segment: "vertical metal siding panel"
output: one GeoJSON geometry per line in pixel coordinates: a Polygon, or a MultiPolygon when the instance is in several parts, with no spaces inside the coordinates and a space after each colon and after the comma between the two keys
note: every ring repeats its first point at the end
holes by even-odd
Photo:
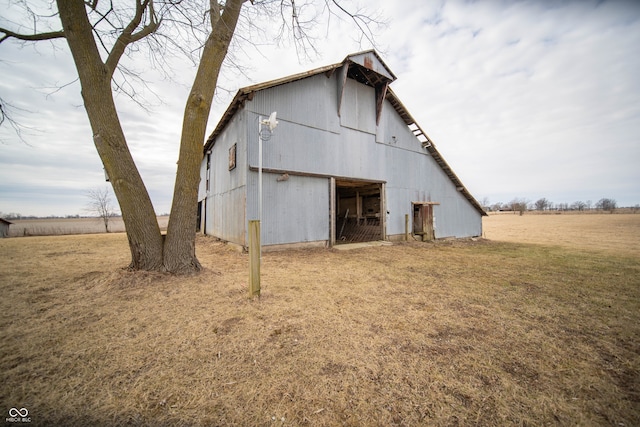
{"type": "Polygon", "coordinates": [[[370,133],[375,134],[376,130],[376,104],[375,89],[366,85],[358,84],[354,81],[351,81],[356,84],[358,96],[358,129],[370,133]]]}
{"type": "Polygon", "coordinates": [[[263,244],[267,245],[328,240],[329,236],[329,197],[328,178],[316,178],[291,175],[286,181],[277,181],[279,174],[263,174],[263,207],[262,234],[263,244]]]}
{"type": "Polygon", "coordinates": [[[208,199],[208,212],[212,213],[207,218],[207,233],[228,241],[242,245],[246,245],[245,234],[245,219],[244,210],[237,208],[244,205],[244,200],[245,196],[244,187],[239,187],[228,192],[215,194],[208,199]]]}
{"type": "MultiPolygon", "coordinates": [[[[358,178],[362,179],[381,180],[381,175],[386,163],[383,145],[375,143],[375,135],[356,131],[349,129],[344,129],[339,135],[287,122],[280,122],[271,139],[263,143],[263,168],[268,169],[274,169],[306,173],[358,178]]],[[[251,143],[250,166],[255,169],[258,165],[257,146],[258,142],[256,137],[256,142],[251,143]]]]}
{"type": "Polygon", "coordinates": [[[228,241],[243,245],[245,244],[245,202],[247,162],[246,153],[246,113],[241,110],[235,116],[224,131],[219,135],[212,149],[210,176],[210,189],[207,204],[207,233],[228,241]],[[237,147],[236,154],[236,168],[229,171],[229,150],[235,143],[237,147]]]}
{"type": "Polygon", "coordinates": [[[358,102],[357,93],[353,84],[353,80],[347,79],[344,86],[340,120],[341,120],[341,126],[356,129],[358,128],[357,100],[358,102]]]}
{"type": "MultiPolygon", "coordinates": [[[[335,74],[329,78],[323,74],[322,74],[263,90],[255,94],[254,99],[246,104],[247,108],[254,113],[267,116],[273,111],[277,111],[278,120],[290,122],[313,128],[336,133],[340,131],[337,113],[336,96],[336,79],[335,74]]],[[[257,127],[257,119],[254,127],[257,127]]]]}
{"type": "Polygon", "coordinates": [[[358,130],[369,133],[375,134],[376,130],[375,89],[371,87],[361,84],[351,79],[347,79],[345,86],[342,106],[341,111],[341,122],[342,126],[358,130]]]}

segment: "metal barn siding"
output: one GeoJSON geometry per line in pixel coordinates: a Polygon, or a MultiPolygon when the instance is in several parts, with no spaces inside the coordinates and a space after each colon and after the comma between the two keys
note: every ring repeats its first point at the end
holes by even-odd
{"type": "Polygon", "coordinates": [[[376,113],[375,92],[374,88],[359,83],[351,79],[347,79],[344,89],[344,93],[341,111],[341,125],[350,128],[369,133],[376,134],[376,113]]]}
{"type": "Polygon", "coordinates": [[[433,207],[436,220],[435,237],[461,237],[476,236],[481,234],[481,218],[473,207],[466,199],[462,197],[454,186],[430,157],[425,155],[413,156],[396,149],[390,151],[388,159],[389,163],[404,166],[388,168],[390,175],[387,176],[387,209],[389,213],[387,224],[387,234],[391,236],[404,234],[404,214],[412,215],[412,202],[434,202],[440,204],[433,207]]]}
{"type": "MultiPolygon", "coordinates": [[[[285,176],[281,174],[263,173],[263,217],[261,223],[261,237],[263,245],[272,245],[305,242],[329,241],[329,179],[321,178],[291,175],[285,176]]],[[[249,175],[249,181],[247,197],[247,219],[258,219],[258,173],[251,171],[249,175]]]]}
{"type": "MultiPolygon", "coordinates": [[[[263,168],[317,175],[343,177],[351,177],[361,179],[380,180],[380,170],[384,163],[384,147],[380,144],[376,144],[374,135],[345,128],[341,128],[341,134],[337,134],[303,126],[278,118],[279,123],[270,140],[263,143],[263,168]]],[[[259,164],[257,131],[247,132],[254,141],[250,141],[248,149],[249,167],[253,170],[257,170],[259,164]]],[[[250,112],[249,117],[256,117],[255,123],[258,116],[250,112]]]]}
{"type": "Polygon", "coordinates": [[[246,121],[244,112],[240,111],[234,117],[225,130],[218,138],[211,149],[211,163],[209,171],[209,189],[206,201],[206,210],[205,225],[206,233],[242,245],[246,245],[245,236],[247,226],[245,214],[246,194],[247,164],[245,131],[246,121]],[[235,168],[230,170],[229,158],[230,150],[235,145],[235,168]]]}
{"type": "MultiPolygon", "coordinates": [[[[327,106],[332,104],[334,112],[336,111],[336,84],[335,77],[327,77],[324,73],[299,80],[256,92],[253,100],[246,103],[246,108],[253,112],[268,117],[272,111],[277,111],[278,121],[284,121],[297,124],[309,128],[336,133],[340,133],[340,123],[337,114],[327,114],[327,106]]],[[[257,117],[255,123],[249,126],[249,133],[257,132],[257,117]]],[[[275,131],[281,134],[279,126],[275,131]]]]}

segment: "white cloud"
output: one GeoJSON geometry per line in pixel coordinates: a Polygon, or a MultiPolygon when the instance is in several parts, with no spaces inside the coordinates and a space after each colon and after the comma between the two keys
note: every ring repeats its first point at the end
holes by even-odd
{"type": "Polygon", "coordinates": [[[606,3],[596,7],[596,3],[569,2],[553,8],[545,2],[478,2],[474,3],[448,2],[437,19],[419,25],[413,17],[396,17],[398,26],[422,42],[405,41],[414,47],[410,58],[402,57],[406,68],[393,87],[458,174],[477,197],[488,196],[496,201],[505,195],[535,197],[551,191],[570,201],[590,186],[596,198],[615,192],[626,203],[636,203],[640,196],[637,189],[629,189],[621,175],[639,177],[633,159],[639,158],[633,142],[639,126],[638,95],[638,63],[633,54],[640,35],[639,8],[620,3],[606,3]],[[606,140],[616,146],[602,154],[601,144],[606,140]],[[610,127],[620,129],[613,140],[610,127]],[[597,173],[589,166],[595,163],[601,167],[597,173]]]}

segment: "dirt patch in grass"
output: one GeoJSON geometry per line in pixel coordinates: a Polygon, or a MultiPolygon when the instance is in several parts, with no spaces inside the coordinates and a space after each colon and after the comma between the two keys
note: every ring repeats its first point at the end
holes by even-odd
{"type": "Polygon", "coordinates": [[[485,425],[640,425],[640,262],[625,249],[592,252],[559,246],[490,241],[399,244],[342,252],[319,249],[264,253],[262,298],[248,299],[248,257],[210,238],[198,238],[197,253],[205,269],[201,274],[188,278],[122,270],[129,260],[126,236],[119,234],[8,239],[0,240],[0,287],[3,296],[0,309],[0,410],[27,407],[33,425],[320,425],[485,425]]]}

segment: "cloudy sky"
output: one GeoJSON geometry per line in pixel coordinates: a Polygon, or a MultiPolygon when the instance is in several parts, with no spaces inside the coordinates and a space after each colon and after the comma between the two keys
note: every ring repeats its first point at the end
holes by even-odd
{"type": "MultiPolygon", "coordinates": [[[[391,86],[476,199],[493,203],[523,198],[533,202],[543,197],[555,203],[595,202],[604,197],[615,199],[620,207],[640,204],[640,1],[479,1],[369,0],[367,8],[382,15],[388,24],[376,32],[377,50],[398,79],[391,86]]],[[[9,126],[0,130],[0,212],[27,215],[83,214],[87,203],[86,190],[106,185],[80,96],[80,88],[64,41],[23,44],[7,41],[0,45],[0,97],[14,106],[13,114],[23,124],[22,141],[9,126]]],[[[152,71],[148,58],[140,57],[138,67],[150,76],[145,111],[123,96],[116,97],[128,142],[159,215],[170,210],[182,113],[194,67],[178,61],[176,77],[170,82],[152,71]]],[[[265,20],[263,25],[273,25],[273,31],[265,33],[259,51],[248,46],[236,52],[235,61],[246,68],[244,74],[230,69],[224,75],[208,126],[210,133],[238,88],[341,61],[348,54],[372,47],[365,41],[360,43],[352,23],[333,18],[329,24],[321,23],[315,30],[317,53],[301,59],[290,44],[273,45],[272,38],[279,23],[265,20]]],[[[13,26],[13,7],[0,0],[0,26],[13,26]]]]}

